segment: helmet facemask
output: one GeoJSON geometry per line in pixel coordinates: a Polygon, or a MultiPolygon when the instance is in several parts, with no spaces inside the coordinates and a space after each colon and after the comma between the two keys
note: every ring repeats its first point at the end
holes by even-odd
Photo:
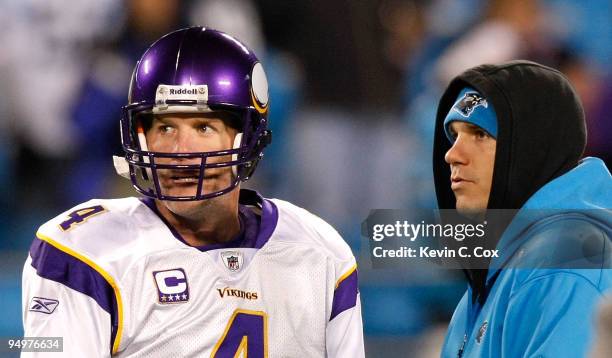
{"type": "MultiPolygon", "coordinates": [[[[182,201],[187,201],[208,199],[228,193],[238,186],[240,182],[248,180],[252,174],[258,162],[263,156],[262,149],[269,143],[271,135],[266,128],[266,119],[259,114],[255,109],[248,109],[240,111],[230,106],[216,106],[217,110],[196,111],[203,113],[229,113],[224,118],[234,118],[230,121],[225,123],[239,130],[234,140],[233,148],[214,151],[182,153],[170,153],[150,151],[146,143],[146,132],[150,126],[156,111],[152,105],[129,105],[124,108],[122,119],[122,132],[123,148],[126,154],[125,159],[129,166],[129,177],[137,191],[146,196],[161,200],[182,201]],[[197,187],[191,195],[173,196],[166,193],[160,179],[160,175],[163,170],[171,170],[177,175],[193,176],[197,177],[197,187]],[[204,182],[208,169],[232,167],[231,181],[228,185],[221,189],[209,192],[204,192],[204,182]],[[191,162],[183,165],[182,161],[191,162]],[[226,157],[222,160],[218,160],[219,157],[226,157]],[[172,164],[168,163],[168,159],[172,160],[172,164]],[[193,162],[197,158],[197,164],[193,162]]],[[[185,113],[184,109],[176,112],[171,108],[166,111],[156,113],[185,113]]],[[[186,103],[181,103],[181,107],[185,107],[186,103]]]]}
{"type": "Polygon", "coordinates": [[[267,116],[269,108],[268,85],[264,70],[254,53],[236,39],[222,32],[201,27],[193,27],[175,31],[159,39],[146,51],[136,65],[130,83],[127,105],[123,107],[121,122],[122,140],[125,158],[115,158],[115,166],[119,174],[131,180],[136,190],[146,196],[161,200],[187,201],[212,198],[229,192],[252,175],[265,147],[271,140],[271,134],[267,127],[267,116]],[[235,117],[233,128],[239,132],[232,147],[223,150],[185,153],[152,152],[146,142],[146,124],[143,120],[159,114],[191,113],[195,116],[212,112],[229,113],[235,117]],[[207,186],[207,172],[210,180],[216,176],[209,171],[219,168],[230,168],[231,182],[223,188],[216,187],[208,192],[202,192],[207,186]],[[163,181],[169,177],[165,171],[184,173],[171,178],[172,186],[184,184],[196,187],[190,195],[171,195],[164,191],[163,181]]]}

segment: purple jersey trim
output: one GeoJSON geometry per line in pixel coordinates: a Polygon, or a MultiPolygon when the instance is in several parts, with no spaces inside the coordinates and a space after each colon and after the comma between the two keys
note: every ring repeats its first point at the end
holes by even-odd
{"type": "Polygon", "coordinates": [[[111,320],[111,338],[110,345],[111,353],[116,338],[118,326],[118,311],[117,300],[112,287],[104,277],[93,268],[84,262],[78,259],[42,240],[35,238],[30,248],[30,255],[32,258],[32,266],[40,277],[57,282],[74,290],[84,294],[95,300],[102,309],[110,314],[111,320]]]}
{"type": "MultiPolygon", "coordinates": [[[[219,243],[193,247],[201,251],[205,251],[228,248],[255,248],[260,249],[266,244],[274,231],[278,222],[278,210],[274,203],[264,198],[254,191],[242,189],[240,193],[239,206],[239,217],[241,228],[240,233],[233,239],[224,243],[219,243]],[[255,212],[248,206],[255,206],[261,208],[261,216],[256,215],[255,212]]],[[[165,218],[158,210],[154,199],[148,198],[139,198],[143,203],[155,213],[168,228],[174,237],[186,245],[190,246],[179,233],[165,218]]]]}
{"type": "Polygon", "coordinates": [[[261,200],[261,206],[262,210],[260,227],[254,247],[259,249],[263,247],[268,241],[275,230],[278,223],[278,210],[275,204],[271,201],[267,199],[263,198],[257,194],[257,195],[261,200]]]}
{"type": "Polygon", "coordinates": [[[330,321],[332,320],[341,313],[351,308],[356,306],[358,289],[358,281],[357,270],[354,270],[351,274],[341,281],[337,288],[335,289],[333,298],[332,309],[330,317],[330,321]]]}

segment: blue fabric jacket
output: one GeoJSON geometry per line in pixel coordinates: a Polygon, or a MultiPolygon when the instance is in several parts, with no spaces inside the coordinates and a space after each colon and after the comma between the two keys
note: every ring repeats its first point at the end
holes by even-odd
{"type": "Polygon", "coordinates": [[[471,302],[472,290],[470,286],[455,311],[442,350],[441,357],[582,357],[587,354],[593,335],[595,309],[604,292],[612,287],[612,272],[610,264],[612,252],[612,178],[604,163],[596,158],[586,158],[578,166],[540,188],[523,206],[504,233],[497,246],[501,256],[491,262],[487,280],[491,285],[489,293],[483,305],[471,302]],[[595,253],[600,260],[590,266],[573,263],[562,269],[558,264],[577,250],[595,253]]]}

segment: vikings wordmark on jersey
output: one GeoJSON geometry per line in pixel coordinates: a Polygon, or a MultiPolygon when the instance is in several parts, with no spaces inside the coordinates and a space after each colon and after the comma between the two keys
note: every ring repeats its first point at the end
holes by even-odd
{"type": "Polygon", "coordinates": [[[242,355],[252,357],[363,357],[362,329],[355,260],[348,246],[329,225],[309,212],[283,201],[264,199],[254,193],[242,190],[241,206],[256,213],[261,225],[255,239],[247,247],[205,249],[186,246],[145,200],[134,198],[89,201],[44,224],[39,230],[24,268],[24,327],[27,336],[64,336],[64,352],[73,356],[166,357],[232,357],[242,355]]]}

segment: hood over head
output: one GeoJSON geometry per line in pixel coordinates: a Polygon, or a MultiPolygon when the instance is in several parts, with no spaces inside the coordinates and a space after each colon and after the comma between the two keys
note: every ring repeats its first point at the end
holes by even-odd
{"type": "Polygon", "coordinates": [[[444,160],[444,155],[452,145],[445,131],[444,120],[460,94],[466,87],[472,88],[482,95],[495,111],[497,119],[496,138],[497,142],[492,185],[487,209],[519,209],[542,186],[565,173],[577,165],[584,152],[586,141],[586,128],[583,108],[578,96],[565,76],[557,70],[530,61],[513,61],[498,65],[483,65],[467,70],[452,80],[440,100],[437,112],[434,141],[433,159],[434,179],[439,209],[455,209],[455,198],[451,188],[450,167],[444,160]]]}
{"type": "MultiPolygon", "coordinates": [[[[456,101],[460,92],[467,87],[476,90],[494,110],[497,119],[496,128],[496,150],[491,189],[487,209],[519,209],[542,187],[576,167],[583,154],[586,143],[586,128],[583,108],[576,93],[565,76],[557,70],[532,62],[520,60],[496,65],[482,65],[467,70],[452,80],[440,100],[437,112],[434,139],[433,159],[434,181],[439,209],[456,209],[456,201],[451,186],[451,173],[449,164],[443,158],[452,145],[445,131],[445,118],[456,101]]],[[[488,269],[465,269],[466,274],[474,293],[472,299],[478,298],[481,303],[485,301],[490,284],[487,280],[488,269]]],[[[505,227],[511,222],[497,224],[498,229],[505,227]]]]}

